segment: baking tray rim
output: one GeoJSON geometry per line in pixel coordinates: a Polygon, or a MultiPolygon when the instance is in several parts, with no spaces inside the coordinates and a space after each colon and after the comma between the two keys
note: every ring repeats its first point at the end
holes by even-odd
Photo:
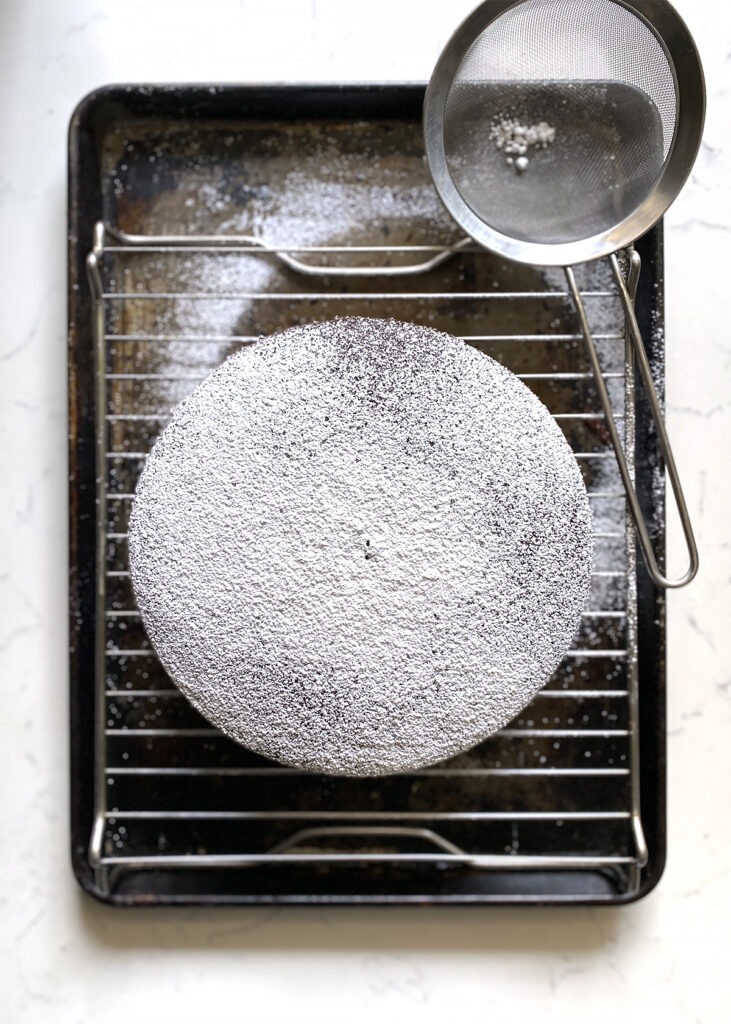
{"type": "MultiPolygon", "coordinates": [[[[80,648],[84,626],[94,636],[93,604],[84,617],[84,591],[93,590],[93,566],[88,578],[83,578],[79,544],[83,539],[82,520],[93,537],[95,521],[81,518],[83,484],[79,477],[80,456],[90,439],[93,447],[93,401],[83,394],[79,373],[84,354],[83,339],[90,339],[90,301],[85,274],[80,270],[91,243],[91,230],[97,217],[89,213],[82,189],[100,168],[89,156],[98,149],[100,139],[117,124],[156,116],[172,120],[205,116],[211,120],[262,120],[246,112],[247,102],[258,107],[273,99],[293,101],[290,108],[270,113],[273,120],[299,119],[297,106],[315,104],[310,120],[401,120],[405,114],[390,106],[365,113],[333,109],[329,102],[338,99],[357,106],[380,97],[406,101],[416,114],[423,100],[426,82],[354,82],[332,83],[110,83],[97,87],[79,100],[69,120],[67,213],[68,247],[69,515],[70,574],[69,643],[71,865],[82,891],[108,905],[381,905],[620,905],[634,903],[650,893],[660,881],[666,864],[665,678],[666,674],[665,595],[651,581],[638,557],[638,654],[640,677],[641,816],[648,837],[649,857],[636,891],[599,896],[558,892],[542,896],[494,893],[354,894],[159,894],[146,898],[128,898],[118,893],[106,893],[97,883],[86,856],[91,820],[83,788],[84,737],[93,736],[84,720],[83,681],[80,648]],[[87,424],[91,413],[91,434],[84,437],[79,429],[85,400],[87,424]],[[654,768],[652,782],[647,782],[647,766],[654,768]],[[162,114],[158,106],[167,101],[168,109],[162,114]],[[226,111],[214,111],[225,99],[226,111]],[[241,106],[238,116],[229,108],[241,106]],[[648,744],[655,756],[647,757],[648,744]]],[[[664,560],[664,485],[657,482],[662,463],[652,439],[637,453],[639,497],[647,515],[654,515],[654,539],[660,566],[664,560]]],[[[661,220],[637,245],[654,268],[655,298],[662,322],[662,276],[663,233],[661,220]]],[[[653,296],[642,294],[650,276],[642,274],[637,313],[651,311],[653,296]]],[[[636,409],[639,437],[649,421],[639,388],[636,409]]],[[[662,332],[653,332],[648,353],[656,362],[662,354],[662,332]]],[[[662,401],[664,385],[661,358],[656,385],[662,401]]],[[[102,201],[101,181],[97,178],[97,200],[102,201]]]]}

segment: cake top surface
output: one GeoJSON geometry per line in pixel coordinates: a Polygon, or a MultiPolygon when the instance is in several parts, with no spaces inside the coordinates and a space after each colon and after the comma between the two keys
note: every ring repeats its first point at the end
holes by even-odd
{"type": "Polygon", "coordinates": [[[538,691],[571,645],[589,589],[592,549],[590,508],[576,459],[546,408],[514,374],[463,342],[429,328],[395,321],[354,318],[296,327],[242,349],[221,365],[178,408],[147,459],[131,514],[129,533],[131,577],[146,630],[167,672],[197,709],[221,730],[261,755],[302,768],[336,774],[378,775],[432,764],[469,747],[506,724],[538,691]]]}

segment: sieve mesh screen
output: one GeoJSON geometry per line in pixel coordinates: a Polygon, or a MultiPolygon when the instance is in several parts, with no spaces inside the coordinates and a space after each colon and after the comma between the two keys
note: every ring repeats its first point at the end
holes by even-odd
{"type": "Polygon", "coordinates": [[[674,73],[664,48],[645,22],[615,0],[523,0],[492,21],[465,53],[447,93],[443,125],[446,159],[456,188],[478,217],[497,231],[522,241],[550,244],[577,241],[608,230],[631,214],[651,193],[671,148],[677,117],[677,99],[674,73]]]}

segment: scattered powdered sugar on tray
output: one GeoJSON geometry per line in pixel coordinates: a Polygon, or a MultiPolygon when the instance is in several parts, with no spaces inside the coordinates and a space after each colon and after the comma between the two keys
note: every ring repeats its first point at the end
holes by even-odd
{"type": "MultiPolygon", "coordinates": [[[[363,169],[363,154],[342,154],[334,144],[325,143],[315,167],[311,153],[303,156],[304,169],[294,168],[285,173],[275,190],[263,184],[251,190],[245,203],[210,183],[192,179],[193,190],[186,201],[189,219],[186,231],[227,236],[249,234],[270,246],[375,245],[415,235],[414,242],[442,242],[447,245],[461,237],[430,181],[403,180],[406,172],[383,156],[376,171],[370,164],[366,175],[363,169]]],[[[227,345],[191,341],[194,336],[225,337],[239,333],[251,314],[256,298],[199,300],[182,300],[170,305],[168,315],[156,323],[153,333],[187,336],[185,342],[170,342],[165,359],[170,372],[209,371],[221,362],[227,352],[227,345]]],[[[241,253],[226,255],[191,254],[175,262],[175,287],[178,292],[265,293],[281,278],[282,269],[275,256],[241,253]]],[[[159,290],[168,291],[168,264],[161,265],[159,290]]],[[[178,400],[175,383],[168,390],[171,403],[178,400]]],[[[146,263],[145,287],[150,288],[150,262],[146,263]]],[[[291,291],[302,291],[299,280],[292,282],[291,291]]],[[[298,258],[313,261],[312,255],[297,253],[298,258]]]]}
{"type": "Polygon", "coordinates": [[[293,328],[234,354],[180,405],[150,455],[140,481],[129,527],[130,567],[143,623],[165,667],[193,704],[220,729],[262,755],[293,765],[335,774],[376,775],[421,767],[466,749],[505,724],[530,701],[561,660],[577,628],[589,587],[592,553],[590,508],[575,458],[547,410],[511,372],[458,340],[425,327],[384,320],[354,318],[293,328]]]}
{"type": "MultiPolygon", "coordinates": [[[[285,178],[283,191],[275,196],[263,194],[252,200],[245,212],[246,223],[254,228],[251,232],[271,245],[316,245],[347,238],[351,240],[380,223],[390,225],[406,222],[431,221],[442,225],[448,235],[454,233],[454,228],[430,183],[392,186],[365,181],[339,180],[335,177],[319,180],[304,172],[293,170],[285,178]]],[[[234,233],[241,229],[241,214],[228,218],[222,225],[222,233],[234,233]]],[[[332,170],[337,173],[337,162],[332,170]]]]}

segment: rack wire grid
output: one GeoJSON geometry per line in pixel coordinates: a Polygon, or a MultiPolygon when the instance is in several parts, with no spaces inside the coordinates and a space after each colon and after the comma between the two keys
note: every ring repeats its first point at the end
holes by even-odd
{"type": "MultiPolygon", "coordinates": [[[[131,876],[149,880],[134,890],[138,900],[152,878],[192,879],[196,872],[240,873],[281,868],[290,881],[276,890],[292,902],[328,890],[327,878],[347,869],[334,898],[343,897],[357,876],[363,898],[425,899],[447,892],[459,899],[461,870],[521,879],[521,898],[552,898],[551,876],[573,878],[583,871],[604,880],[586,891],[594,899],[633,896],[648,855],[640,811],[635,540],[611,447],[561,274],[502,263],[466,239],[429,240],[442,229],[431,220],[421,233],[410,216],[378,228],[380,244],[360,228],[334,245],[264,245],[250,234],[132,234],[99,221],[88,254],[95,352],[97,559],[95,658],[94,821],[88,853],[99,894],[115,894],[131,876]],[[595,549],[591,593],[573,647],[536,699],[507,727],[474,749],[432,768],[376,779],[317,776],[258,757],[214,729],[192,708],[164,671],[142,627],[130,581],[127,550],[127,519],[141,469],[172,408],[229,354],[276,328],[339,315],[393,316],[447,330],[508,366],[545,402],[576,454],[593,508],[595,549]]],[[[634,466],[634,380],[620,307],[607,266],[580,267],[580,282],[618,419],[624,424],[627,458],[634,466]]],[[[200,885],[170,882],[170,898],[190,896],[200,885]]],[[[629,287],[636,286],[640,261],[632,252],[626,266],[629,287]]],[[[420,158],[409,173],[427,175],[420,158]]]]}

